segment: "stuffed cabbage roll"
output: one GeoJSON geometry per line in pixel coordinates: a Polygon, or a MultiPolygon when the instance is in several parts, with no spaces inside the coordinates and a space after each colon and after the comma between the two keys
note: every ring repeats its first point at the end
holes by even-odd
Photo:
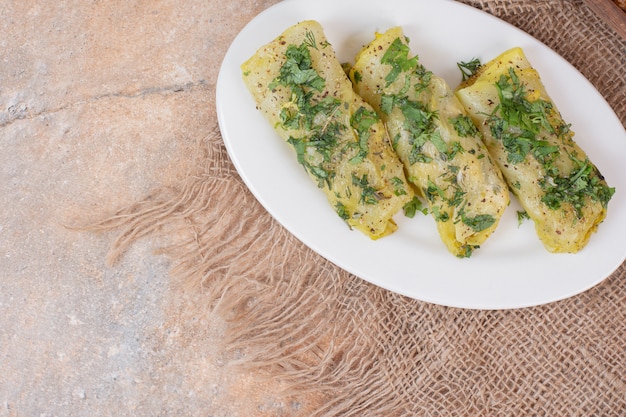
{"type": "Polygon", "coordinates": [[[391,148],[384,126],[376,112],[353,91],[352,86],[318,22],[304,21],[289,28],[274,40],[261,48],[241,66],[244,81],[255,100],[258,108],[266,117],[281,138],[293,147],[297,160],[324,193],[335,212],[353,228],[360,230],[371,238],[376,239],[392,233],[397,227],[392,217],[413,198],[413,192],[406,180],[402,165],[391,148]]]}
{"type": "Polygon", "coordinates": [[[526,213],[534,222],[538,236],[548,251],[574,253],[583,248],[606,215],[608,203],[615,190],[609,187],[597,168],[573,139],[574,134],[547,93],[538,73],[531,65],[521,48],[512,48],[481,67],[475,74],[457,88],[456,94],[481,132],[490,153],[502,171],[510,188],[519,200],[526,213]]]}
{"type": "Polygon", "coordinates": [[[400,27],[395,27],[382,34],[377,34],[375,39],[360,51],[349,74],[356,92],[374,107],[385,123],[394,148],[404,165],[408,180],[416,187],[416,191],[428,203],[430,211],[435,220],[440,237],[450,252],[459,257],[469,257],[494,231],[509,202],[509,192],[500,172],[493,163],[481,139],[478,131],[449,86],[444,80],[425,68],[419,61],[417,56],[412,56],[407,40],[400,27]]]}

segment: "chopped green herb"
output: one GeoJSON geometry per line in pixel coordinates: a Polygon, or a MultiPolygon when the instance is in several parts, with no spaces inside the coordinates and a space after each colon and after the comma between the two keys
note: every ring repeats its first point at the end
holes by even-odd
{"type": "Polygon", "coordinates": [[[530,102],[527,98],[527,94],[525,86],[519,79],[513,68],[509,68],[508,75],[502,75],[496,83],[500,102],[488,120],[491,132],[494,137],[501,140],[507,152],[507,161],[514,164],[522,162],[530,152],[540,162],[549,162],[559,151],[558,147],[550,145],[549,142],[538,139],[540,132],[544,130],[550,133],[556,132],[549,122],[549,114],[553,107],[550,102],[540,99],[530,102]]]}
{"type": "Polygon", "coordinates": [[[325,85],[325,81],[312,66],[311,57],[306,43],[304,43],[299,46],[291,45],[288,46],[285,54],[287,59],[281,68],[278,77],[270,83],[269,88],[272,89],[278,85],[282,85],[294,88],[295,86],[300,88],[307,87],[318,91],[322,91],[325,85]]]}
{"type": "Polygon", "coordinates": [[[485,214],[481,214],[474,217],[470,217],[466,216],[464,210],[461,210],[461,219],[463,223],[471,228],[476,232],[480,232],[492,226],[496,221],[496,220],[493,216],[485,214]]]}
{"type": "Polygon", "coordinates": [[[408,158],[410,164],[421,163],[430,163],[432,160],[432,158],[422,153],[421,152],[421,148],[419,147],[414,146],[410,153],[408,158]]]}
{"type": "Polygon", "coordinates": [[[463,258],[467,258],[471,257],[472,254],[475,249],[479,249],[481,247],[478,245],[474,245],[464,244],[460,249],[459,253],[456,257],[463,258]]]}
{"type": "Polygon", "coordinates": [[[417,77],[417,81],[414,86],[415,95],[419,95],[423,91],[427,89],[430,83],[432,76],[432,72],[427,70],[423,65],[419,64],[415,70],[414,69],[413,75],[417,77]]]}
{"type": "Polygon", "coordinates": [[[444,209],[443,211],[443,207],[437,206],[432,206],[431,208],[435,221],[440,222],[447,222],[450,218],[449,214],[444,209]]]}
{"type": "MultiPolygon", "coordinates": [[[[508,75],[502,75],[496,84],[500,102],[488,120],[493,137],[501,141],[507,152],[507,161],[514,164],[521,162],[530,154],[543,166],[545,176],[538,182],[544,193],[541,201],[552,210],[560,209],[565,202],[572,205],[578,219],[581,217],[586,197],[599,202],[605,207],[616,190],[607,186],[598,170],[587,160],[581,161],[576,158],[575,152],[569,155],[577,167],[568,175],[562,175],[554,162],[560,151],[559,147],[541,138],[545,132],[569,139],[569,125],[563,124],[559,117],[552,117],[559,124],[553,127],[550,122],[554,111],[551,103],[541,99],[533,101],[528,100],[525,86],[519,79],[513,68],[509,68],[508,75]]],[[[520,186],[515,184],[515,189],[520,186]]]]}
{"type": "Polygon", "coordinates": [[[368,143],[370,135],[370,127],[380,121],[378,116],[375,112],[364,107],[360,107],[351,117],[350,124],[357,134],[358,138],[358,145],[359,151],[357,155],[350,160],[351,163],[359,163],[366,157],[369,151],[369,147],[368,143]]]}
{"type": "Polygon", "coordinates": [[[394,187],[394,194],[397,196],[406,195],[407,193],[406,189],[405,188],[405,183],[401,178],[397,177],[392,177],[391,182],[394,187]]]}
{"type": "Polygon", "coordinates": [[[457,67],[458,67],[462,74],[462,80],[464,81],[468,79],[475,74],[480,68],[482,64],[478,58],[474,58],[468,62],[461,62],[457,63],[457,67]]]}
{"type": "Polygon", "coordinates": [[[410,71],[414,69],[418,66],[418,57],[416,56],[410,59],[408,57],[410,51],[409,46],[402,42],[400,38],[396,38],[391,44],[381,59],[381,63],[391,65],[392,68],[385,78],[388,86],[396,80],[400,73],[410,71]]]}
{"type": "Polygon", "coordinates": [[[316,40],[313,32],[306,30],[305,35],[305,39],[304,43],[308,46],[317,50],[318,49],[316,40]]]}
{"type": "Polygon", "coordinates": [[[529,220],[530,218],[530,217],[526,211],[522,210],[523,211],[517,211],[518,226],[520,226],[523,222],[525,220],[529,220]]]}
{"type": "Polygon", "coordinates": [[[296,130],[307,130],[311,132],[310,138],[300,138],[292,136],[287,140],[295,149],[298,161],[307,171],[317,179],[319,188],[326,186],[330,187],[335,174],[331,168],[331,160],[344,126],[335,120],[334,116],[339,112],[341,101],[331,97],[314,100],[313,91],[322,91],[325,85],[325,81],[312,66],[311,59],[308,47],[314,45],[314,38],[313,33],[309,31],[305,41],[300,46],[288,45],[285,53],[286,61],[279,71],[279,75],[268,86],[271,90],[279,85],[290,88],[292,93],[291,101],[282,108],[280,115],[281,125],[284,129],[296,130]],[[310,163],[310,150],[317,152],[322,158],[321,162],[310,163]]]}
{"type": "Polygon", "coordinates": [[[325,184],[330,188],[332,179],[334,178],[334,172],[330,171],[319,165],[315,165],[306,160],[305,156],[308,148],[308,144],[306,140],[290,137],[287,142],[293,146],[296,152],[298,162],[310,173],[317,179],[319,188],[323,188],[325,184]]]}
{"type": "Polygon", "coordinates": [[[463,201],[464,197],[466,193],[460,189],[456,189],[454,194],[452,198],[447,203],[451,206],[457,207],[460,206],[463,201]]]}
{"type": "Polygon", "coordinates": [[[416,196],[414,198],[403,206],[403,210],[406,217],[410,218],[414,218],[417,212],[421,212],[422,214],[427,215],[428,213],[428,209],[423,207],[422,201],[416,196]]]}
{"type": "Polygon", "coordinates": [[[435,198],[437,196],[442,199],[446,198],[445,197],[444,191],[431,180],[429,179],[427,183],[427,187],[424,191],[424,193],[428,200],[432,202],[435,198]]]}
{"type": "MultiPolygon", "coordinates": [[[[394,108],[399,108],[404,116],[404,130],[408,133],[411,150],[408,157],[410,165],[418,162],[427,163],[432,161],[432,157],[422,153],[422,147],[428,141],[432,141],[443,156],[448,157],[448,146],[435,131],[434,120],[438,117],[437,112],[431,111],[423,104],[418,101],[409,99],[406,95],[412,84],[416,95],[429,86],[432,74],[424,68],[418,61],[418,57],[409,58],[410,50],[407,44],[403,42],[401,38],[396,38],[385,52],[380,63],[391,65],[391,69],[385,78],[388,86],[399,78],[400,74],[405,73],[405,85],[397,94],[382,94],[381,99],[381,111],[386,114],[390,114],[394,108]]],[[[400,136],[396,135],[393,139],[392,146],[396,148],[400,136]]]]}
{"type": "Polygon", "coordinates": [[[459,114],[458,116],[448,119],[453,126],[458,135],[462,137],[475,137],[479,136],[479,132],[469,116],[463,114],[459,114]]]}
{"type": "Polygon", "coordinates": [[[578,166],[568,177],[552,177],[541,179],[540,184],[545,191],[542,201],[551,209],[560,209],[563,203],[568,203],[572,205],[578,218],[582,217],[582,209],[585,204],[585,199],[588,198],[601,203],[603,207],[607,206],[615,191],[614,187],[609,187],[603,182],[603,178],[589,160],[581,161],[575,160],[578,166]]]}
{"type": "Polygon", "coordinates": [[[367,178],[367,174],[363,174],[361,178],[357,177],[353,172],[352,177],[352,184],[361,188],[362,192],[361,191],[360,203],[365,204],[373,205],[378,203],[379,199],[381,198],[376,189],[372,187],[369,183],[367,178]]]}
{"type": "Polygon", "coordinates": [[[457,154],[460,154],[464,152],[464,149],[459,141],[455,141],[451,143],[450,148],[447,153],[447,159],[449,160],[453,160],[457,154]]]}
{"type": "Polygon", "coordinates": [[[537,134],[541,128],[553,133],[553,127],[549,124],[548,113],[553,107],[551,103],[542,99],[539,99],[531,102],[526,99],[527,93],[524,84],[520,82],[518,77],[514,70],[510,68],[509,73],[509,77],[503,76],[499,79],[498,86],[501,96],[504,100],[505,106],[504,110],[509,123],[518,126],[523,129],[537,134]]]}
{"type": "Polygon", "coordinates": [[[556,132],[559,136],[563,136],[569,134],[571,130],[571,124],[562,124],[558,126],[555,128],[556,132]]]}
{"type": "Polygon", "coordinates": [[[448,147],[446,143],[441,137],[440,133],[436,131],[430,135],[430,140],[438,151],[442,154],[447,155],[448,151],[448,147]]]}
{"type": "MultiPolygon", "coordinates": [[[[409,156],[409,162],[412,164],[419,162],[431,162],[432,158],[422,153],[422,147],[427,141],[441,139],[440,136],[436,136],[434,120],[438,117],[437,112],[428,110],[419,102],[410,100],[405,97],[401,98],[393,96],[392,104],[400,108],[405,119],[403,127],[409,135],[409,143],[412,147],[409,156]]],[[[445,151],[448,151],[446,146],[445,151]]]]}
{"type": "Polygon", "coordinates": [[[388,115],[393,110],[396,99],[396,95],[390,95],[385,94],[381,95],[381,102],[380,107],[382,112],[388,115]]]}
{"type": "Polygon", "coordinates": [[[339,217],[344,220],[348,220],[350,217],[349,213],[346,207],[342,203],[338,202],[336,204],[336,211],[339,217]]]}

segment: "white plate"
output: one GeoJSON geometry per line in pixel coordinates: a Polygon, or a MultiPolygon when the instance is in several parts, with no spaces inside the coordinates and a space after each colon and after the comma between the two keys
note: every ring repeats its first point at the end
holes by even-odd
{"type": "Polygon", "coordinates": [[[577,294],[599,283],[621,265],[626,256],[626,134],[619,120],[604,99],[580,73],[561,57],[531,36],[488,14],[453,1],[371,0],[285,0],[259,14],[239,33],[225,56],[218,78],[216,98],[219,124],[229,155],[249,189],[274,218],[310,248],[340,267],[373,284],[419,300],[455,307],[489,309],[519,308],[547,303],[577,294]],[[359,49],[373,38],[374,33],[399,25],[410,39],[412,49],[426,67],[444,77],[453,88],[461,79],[456,63],[477,57],[484,63],[510,47],[520,46],[539,73],[558,108],[576,133],[576,140],[617,191],[609,205],[608,216],[586,248],[577,254],[549,254],[536,237],[532,222],[526,221],[518,228],[516,201],[509,207],[494,235],[468,259],[458,259],[447,252],[436,231],[433,218],[418,214],[413,220],[397,214],[398,232],[374,242],[358,231],[351,231],[328,204],[326,198],[297,163],[294,151],[276,135],[255,105],[241,78],[240,64],[294,23],[309,19],[319,20],[342,62],[351,62],[359,49]]]}

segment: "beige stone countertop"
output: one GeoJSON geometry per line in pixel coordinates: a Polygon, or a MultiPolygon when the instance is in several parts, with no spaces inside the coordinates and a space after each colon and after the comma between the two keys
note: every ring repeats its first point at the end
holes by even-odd
{"type": "Polygon", "coordinates": [[[197,141],[210,133],[215,127],[215,85],[221,60],[234,36],[253,17],[274,1],[74,1],[52,2],[26,0],[0,4],[0,146],[0,376],[0,416],[191,415],[253,415],[245,410],[275,410],[287,406],[267,395],[255,395],[255,382],[244,374],[234,375],[219,364],[219,321],[206,322],[201,296],[189,295],[168,277],[168,260],[154,254],[150,240],[136,243],[117,265],[109,266],[104,262],[114,235],[78,233],[65,226],[101,219],[160,185],[176,182],[186,172],[197,141]]]}

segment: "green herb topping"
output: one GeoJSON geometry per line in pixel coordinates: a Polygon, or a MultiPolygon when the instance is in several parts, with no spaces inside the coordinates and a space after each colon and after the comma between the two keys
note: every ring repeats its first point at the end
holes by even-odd
{"type": "Polygon", "coordinates": [[[274,88],[278,85],[288,86],[294,89],[303,89],[307,87],[318,91],[322,91],[325,85],[324,79],[313,69],[310,55],[307,44],[303,43],[298,48],[294,45],[289,45],[286,51],[286,61],[281,68],[279,75],[269,86],[270,90],[274,88]]]}
{"type": "Polygon", "coordinates": [[[526,211],[522,210],[523,211],[517,211],[518,227],[519,225],[520,227],[524,220],[529,220],[530,218],[530,217],[526,211]]]}
{"type": "Polygon", "coordinates": [[[544,139],[545,135],[557,135],[565,144],[571,139],[569,125],[564,124],[550,102],[540,99],[529,101],[525,85],[520,80],[513,68],[509,68],[508,75],[502,75],[496,84],[500,102],[487,120],[493,137],[501,141],[507,152],[507,162],[514,164],[522,162],[530,155],[540,163],[545,172],[544,176],[539,182],[544,194],[541,200],[549,208],[553,210],[560,209],[565,202],[572,205],[578,219],[581,217],[586,197],[599,202],[606,207],[615,190],[607,186],[598,170],[587,160],[579,161],[573,151],[569,156],[576,166],[568,176],[561,173],[554,162],[560,151],[559,147],[544,139]]]}
{"type": "Polygon", "coordinates": [[[481,66],[481,62],[478,58],[474,58],[468,62],[461,62],[457,63],[457,67],[458,67],[462,74],[462,82],[468,79],[472,76],[477,73],[481,66]]]}
{"type": "MultiPolygon", "coordinates": [[[[361,107],[351,115],[348,127],[341,119],[343,112],[348,109],[348,104],[329,96],[319,95],[325,89],[325,81],[313,67],[309,48],[318,49],[318,45],[325,48],[326,44],[317,44],[313,32],[307,32],[304,41],[300,46],[288,45],[285,54],[286,61],[280,69],[278,76],[267,87],[273,90],[279,86],[290,88],[291,99],[283,105],[279,116],[281,127],[294,132],[287,141],[296,151],[298,161],[318,182],[319,188],[330,187],[335,175],[334,168],[341,158],[351,149],[357,150],[351,153],[350,163],[355,164],[362,162],[369,152],[369,139],[372,133],[372,126],[379,122],[379,116],[374,111],[361,107]],[[345,142],[341,140],[350,127],[356,136],[356,141],[345,142]],[[307,132],[305,137],[297,137],[298,130],[307,132]]],[[[366,174],[360,178],[353,177],[353,184],[362,188],[360,202],[366,204],[376,204],[380,196],[368,183],[366,174]]],[[[337,204],[336,209],[339,216],[343,218],[348,215],[345,206],[337,204]]],[[[353,194],[349,187],[345,192],[348,199],[353,194]]],[[[395,193],[407,192],[396,185],[395,193]]]]}
{"type": "Polygon", "coordinates": [[[568,203],[572,205],[578,218],[582,217],[582,211],[587,197],[594,201],[600,202],[605,208],[616,190],[602,182],[603,178],[596,168],[587,160],[583,161],[575,160],[577,167],[569,176],[563,177],[546,177],[540,181],[540,185],[545,191],[542,201],[551,209],[560,209],[563,203],[568,203]]]}
{"type": "Polygon", "coordinates": [[[403,126],[405,130],[409,135],[409,143],[411,146],[411,151],[409,157],[409,163],[412,164],[419,162],[427,163],[432,161],[432,158],[422,153],[422,148],[426,142],[432,141],[439,151],[447,152],[447,146],[435,130],[436,126],[434,122],[437,117],[437,113],[433,111],[429,111],[424,105],[417,101],[410,100],[406,97],[401,97],[393,95],[383,95],[381,101],[381,110],[386,113],[390,113],[394,107],[399,108],[404,116],[404,122],[403,126]]]}
{"type": "Polygon", "coordinates": [[[377,191],[375,188],[370,185],[368,181],[367,174],[363,174],[361,178],[360,178],[353,173],[352,176],[352,184],[356,186],[361,188],[360,202],[364,204],[374,205],[378,204],[379,200],[383,198],[377,191]]]}
{"type": "Polygon", "coordinates": [[[480,232],[487,229],[493,225],[497,221],[493,216],[485,214],[481,214],[473,217],[467,217],[463,209],[460,212],[462,222],[476,232],[480,232]]]}
{"type": "Polygon", "coordinates": [[[405,188],[405,183],[401,178],[397,177],[392,177],[391,182],[394,187],[394,193],[396,196],[407,195],[407,191],[405,188]]]}
{"type": "Polygon", "coordinates": [[[509,68],[509,75],[502,75],[496,84],[499,96],[500,102],[488,120],[491,132],[494,137],[501,140],[508,154],[507,158],[508,162],[515,164],[522,162],[530,153],[541,162],[547,162],[554,158],[560,149],[539,137],[541,132],[556,133],[550,123],[549,114],[554,109],[550,102],[540,99],[531,102],[527,98],[527,94],[525,86],[519,79],[513,68],[509,68]]]}
{"type": "Polygon", "coordinates": [[[460,114],[457,116],[448,120],[453,126],[458,135],[462,137],[476,137],[480,136],[479,132],[469,116],[464,114],[460,114]]]}
{"type": "Polygon", "coordinates": [[[419,63],[419,59],[417,55],[409,59],[410,49],[407,44],[402,42],[401,38],[396,38],[391,44],[381,59],[382,64],[391,65],[392,68],[385,78],[387,88],[391,84],[398,78],[401,73],[406,73],[405,85],[410,85],[410,76],[417,76],[420,82],[416,83],[414,87],[417,93],[426,88],[431,78],[432,73],[428,71],[419,63]]]}
{"type": "Polygon", "coordinates": [[[368,143],[370,135],[370,130],[371,126],[379,122],[380,120],[376,112],[369,110],[364,107],[360,107],[351,117],[350,122],[351,126],[357,133],[359,139],[358,144],[359,151],[357,155],[350,160],[352,164],[362,162],[365,156],[367,156],[369,148],[368,143]]]}
{"type": "Polygon", "coordinates": [[[478,245],[474,245],[464,244],[461,248],[460,253],[456,256],[459,258],[470,258],[472,254],[475,249],[479,249],[481,247],[478,245]]]}
{"type": "Polygon", "coordinates": [[[417,212],[421,212],[422,214],[427,215],[428,213],[428,209],[423,207],[422,201],[416,196],[414,198],[403,206],[403,210],[406,217],[411,218],[415,216],[417,212]]]}

